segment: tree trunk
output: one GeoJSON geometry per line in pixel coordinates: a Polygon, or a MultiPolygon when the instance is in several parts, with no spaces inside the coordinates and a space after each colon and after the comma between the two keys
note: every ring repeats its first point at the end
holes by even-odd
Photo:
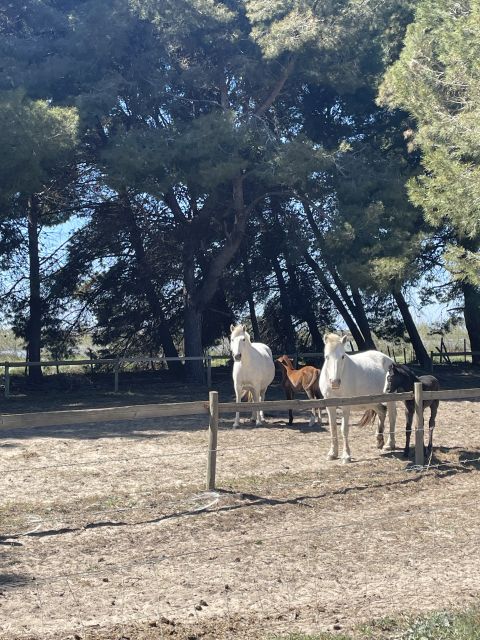
{"type": "Polygon", "coordinates": [[[312,298],[308,299],[308,295],[305,290],[305,286],[301,286],[294,264],[291,262],[288,248],[285,249],[285,254],[288,276],[289,274],[289,290],[295,305],[295,315],[307,324],[312,340],[312,345],[316,351],[323,351],[323,340],[319,330],[312,305],[312,298]]]}
{"type": "Polygon", "coordinates": [[[359,350],[372,348],[376,348],[373,340],[360,296],[356,301],[361,303],[358,309],[350,296],[335,267],[328,258],[328,253],[325,249],[324,239],[321,230],[315,221],[312,209],[305,198],[302,198],[302,204],[307,218],[319,248],[326,261],[326,265],[337,288],[340,294],[338,295],[313,259],[309,256],[308,251],[304,252],[307,262],[313,269],[319,278],[325,291],[332,301],[346,323],[356,343],[359,350]],[[316,269],[312,267],[312,263],[315,264],[316,269]]]}
{"type": "MultiPolygon", "coordinates": [[[[235,215],[231,229],[227,232],[223,246],[208,263],[208,267],[202,278],[197,281],[195,277],[195,260],[198,255],[210,218],[208,210],[199,212],[191,221],[185,216],[172,190],[163,196],[177,222],[179,241],[182,245],[182,257],[184,277],[184,317],[185,325],[184,332],[185,356],[203,356],[201,319],[217,290],[225,269],[237,253],[244,238],[247,221],[256,201],[247,206],[244,202],[243,184],[245,177],[242,173],[232,180],[232,198],[235,215]]],[[[189,378],[200,382],[204,380],[203,366],[201,361],[190,361],[186,366],[189,378]]]]}
{"type": "MultiPolygon", "coordinates": [[[[162,346],[165,356],[174,358],[178,357],[178,352],[173,341],[163,309],[153,283],[153,274],[145,252],[141,231],[137,223],[133,209],[127,199],[124,202],[124,211],[129,232],[129,237],[135,256],[138,279],[138,284],[147,301],[151,312],[157,323],[158,342],[162,346]]],[[[183,367],[179,361],[168,362],[168,369],[178,376],[183,376],[183,367]]]]}
{"type": "Polygon", "coordinates": [[[285,333],[285,337],[284,348],[287,353],[293,353],[296,349],[296,334],[293,326],[289,295],[281,267],[276,257],[272,257],[271,261],[277,280],[279,288],[283,329],[285,333]]]}
{"type": "Polygon", "coordinates": [[[247,257],[245,256],[242,260],[244,277],[246,289],[247,299],[254,340],[254,341],[259,342],[261,341],[257,315],[256,314],[255,304],[253,294],[251,279],[250,270],[247,257]]]}
{"type": "Polygon", "coordinates": [[[393,288],[392,294],[396,302],[401,314],[408,334],[420,365],[429,371],[431,367],[431,360],[421,338],[411,314],[407,303],[403,295],[399,289],[393,288]]]}
{"type": "Polygon", "coordinates": [[[468,283],[462,283],[462,289],[464,300],[464,315],[466,328],[468,333],[472,352],[477,352],[477,354],[472,356],[472,364],[476,366],[480,366],[480,288],[468,283]]]}
{"type": "Polygon", "coordinates": [[[359,327],[365,340],[365,346],[370,349],[377,349],[373,339],[363,303],[359,290],[355,287],[351,286],[352,298],[354,302],[355,306],[354,316],[357,324],[359,327]]]}
{"type": "MultiPolygon", "coordinates": [[[[28,356],[30,361],[40,361],[41,357],[41,340],[42,318],[42,310],[40,284],[40,267],[38,234],[39,212],[38,203],[34,195],[29,199],[28,206],[28,236],[29,258],[29,318],[27,328],[27,348],[28,356]]],[[[43,380],[42,370],[40,366],[29,367],[28,377],[31,382],[38,383],[43,380]]]]}
{"type": "MultiPolygon", "coordinates": [[[[203,354],[202,335],[202,314],[191,301],[188,297],[184,305],[184,350],[186,356],[194,357],[198,357],[203,354]]],[[[202,360],[186,361],[185,367],[186,369],[186,376],[189,381],[200,383],[205,383],[205,374],[204,365],[202,360]]]]}
{"type": "MultiPolygon", "coordinates": [[[[200,357],[203,355],[202,332],[202,309],[197,303],[192,294],[195,290],[195,268],[194,253],[189,248],[187,241],[184,245],[183,257],[184,273],[184,288],[183,292],[184,308],[184,354],[188,357],[200,357]]],[[[193,382],[201,383],[205,382],[205,374],[202,360],[193,360],[191,361],[186,361],[185,366],[187,379],[193,382]]]]}
{"type": "Polygon", "coordinates": [[[359,350],[363,350],[367,348],[363,336],[342,300],[335,290],[331,285],[322,270],[312,257],[305,250],[304,255],[305,260],[317,277],[324,290],[345,322],[356,343],[359,350]]]}

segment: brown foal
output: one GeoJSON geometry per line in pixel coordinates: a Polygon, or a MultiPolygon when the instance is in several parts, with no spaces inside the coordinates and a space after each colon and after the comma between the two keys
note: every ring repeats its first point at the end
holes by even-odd
{"type": "MultiPolygon", "coordinates": [[[[292,360],[285,354],[275,360],[281,365],[282,375],[282,385],[287,399],[292,400],[297,392],[303,390],[307,395],[309,399],[318,399],[322,398],[319,385],[320,370],[312,366],[305,366],[299,369],[294,368],[292,360]]],[[[317,421],[317,410],[320,425],[322,421],[321,412],[321,408],[316,409],[312,408],[312,416],[309,422],[309,426],[313,426],[317,421]]],[[[289,409],[289,426],[293,421],[293,413],[289,409]]]]}

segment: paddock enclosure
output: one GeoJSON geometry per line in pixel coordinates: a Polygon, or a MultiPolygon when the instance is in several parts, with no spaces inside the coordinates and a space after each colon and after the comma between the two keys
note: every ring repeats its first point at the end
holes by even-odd
{"type": "MultiPolygon", "coordinates": [[[[219,415],[216,490],[205,491],[208,414],[0,430],[1,475],[0,480],[0,639],[23,638],[264,638],[296,631],[351,630],[360,623],[388,616],[476,604],[480,594],[480,521],[478,510],[480,459],[480,404],[469,399],[441,401],[434,438],[434,452],[429,467],[419,471],[401,456],[405,425],[402,408],[398,404],[397,451],[389,455],[375,449],[375,427],[355,427],[362,413],[353,413],[351,436],[353,463],[349,465],[324,460],[331,440],[325,425],[308,427],[309,412],[297,413],[290,428],[286,411],[268,415],[265,427],[252,427],[245,413],[240,429],[232,430],[233,415],[219,415]]],[[[231,386],[219,391],[221,401],[231,400],[231,386]]],[[[277,384],[267,399],[282,397],[277,384]]]]}

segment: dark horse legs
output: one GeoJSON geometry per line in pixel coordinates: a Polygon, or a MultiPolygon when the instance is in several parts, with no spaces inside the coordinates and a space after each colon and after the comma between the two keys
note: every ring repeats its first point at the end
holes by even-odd
{"type": "Polygon", "coordinates": [[[429,441],[427,451],[431,453],[433,445],[433,433],[435,426],[435,422],[436,416],[438,409],[439,404],[439,400],[433,400],[430,406],[429,430],[429,441]]]}
{"type": "MultiPolygon", "coordinates": [[[[414,403],[410,400],[405,402],[406,407],[405,411],[406,419],[406,440],[403,455],[408,458],[409,452],[411,435],[412,431],[412,426],[414,411],[414,403]]],[[[435,400],[431,402],[430,408],[429,429],[429,434],[428,447],[424,449],[425,454],[431,453],[433,445],[433,433],[435,426],[435,422],[440,400],[435,400]]]]}
{"type": "Polygon", "coordinates": [[[411,434],[412,430],[412,426],[414,411],[414,401],[406,401],[405,404],[406,428],[406,438],[404,451],[403,453],[404,457],[408,457],[409,453],[411,434]]]}

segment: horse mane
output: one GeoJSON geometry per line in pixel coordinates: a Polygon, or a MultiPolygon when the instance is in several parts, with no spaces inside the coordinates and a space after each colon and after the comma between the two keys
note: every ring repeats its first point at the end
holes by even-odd
{"type": "Polygon", "coordinates": [[[401,364],[393,363],[393,370],[402,375],[408,378],[410,382],[419,382],[420,380],[410,368],[403,364],[401,364]]]}
{"type": "Polygon", "coordinates": [[[232,339],[240,335],[244,335],[246,339],[250,342],[250,336],[248,332],[245,329],[244,325],[236,325],[232,330],[231,335],[231,339],[232,339]]]}
{"type": "Polygon", "coordinates": [[[325,345],[328,341],[328,343],[333,344],[340,344],[342,341],[342,337],[336,334],[332,333],[324,335],[324,339],[325,345]]]}

